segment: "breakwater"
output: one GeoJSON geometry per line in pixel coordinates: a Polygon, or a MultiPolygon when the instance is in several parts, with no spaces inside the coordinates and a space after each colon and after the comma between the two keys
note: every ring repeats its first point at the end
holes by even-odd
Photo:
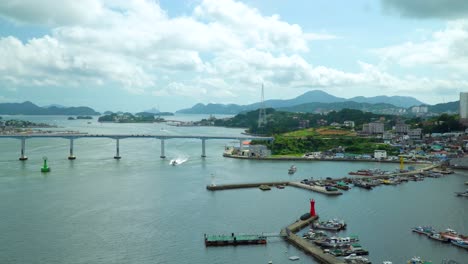
{"type": "Polygon", "coordinates": [[[315,186],[311,186],[296,182],[282,181],[280,182],[266,182],[252,183],[234,184],[214,185],[210,185],[206,186],[206,190],[214,191],[234,189],[251,188],[257,188],[263,185],[272,187],[277,186],[290,186],[294,187],[308,190],[328,195],[340,195],[343,193],[339,191],[326,191],[325,187],[315,186]]]}

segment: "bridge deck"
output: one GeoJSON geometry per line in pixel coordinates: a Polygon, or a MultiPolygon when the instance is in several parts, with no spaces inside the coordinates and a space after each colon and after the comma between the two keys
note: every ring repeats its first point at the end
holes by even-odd
{"type": "Polygon", "coordinates": [[[144,138],[167,139],[182,139],[180,138],[192,139],[213,140],[218,139],[222,140],[226,139],[245,140],[265,140],[269,141],[273,140],[273,137],[242,136],[223,136],[193,135],[169,135],[147,134],[84,134],[76,133],[78,134],[64,133],[51,133],[49,134],[10,134],[0,135],[0,138],[30,139],[31,138],[64,138],[68,139],[87,138],[110,138],[114,139],[135,138],[144,138]]]}

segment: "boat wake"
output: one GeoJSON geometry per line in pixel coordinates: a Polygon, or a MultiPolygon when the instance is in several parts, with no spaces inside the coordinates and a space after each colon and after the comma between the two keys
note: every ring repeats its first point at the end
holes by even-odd
{"type": "Polygon", "coordinates": [[[177,159],[172,159],[169,164],[174,166],[183,164],[184,163],[189,159],[187,158],[175,158],[177,159]]]}

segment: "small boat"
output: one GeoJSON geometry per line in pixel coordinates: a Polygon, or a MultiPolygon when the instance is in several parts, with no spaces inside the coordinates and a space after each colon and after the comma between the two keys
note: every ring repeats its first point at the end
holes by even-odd
{"type": "Polygon", "coordinates": [[[323,240],[315,241],[315,245],[316,244],[323,247],[334,248],[339,248],[348,247],[352,244],[350,243],[358,242],[359,238],[356,236],[353,236],[349,237],[342,237],[344,238],[338,237],[333,237],[327,238],[323,240]]]}
{"type": "Polygon", "coordinates": [[[369,264],[371,263],[368,259],[361,256],[357,256],[356,254],[352,254],[344,258],[345,262],[348,263],[358,263],[369,264]]]}
{"type": "Polygon", "coordinates": [[[431,239],[445,243],[449,242],[450,241],[446,238],[440,235],[442,234],[438,233],[431,233],[433,234],[428,234],[428,237],[431,239]]]}
{"type": "Polygon", "coordinates": [[[412,232],[415,232],[420,234],[429,235],[427,236],[437,232],[430,226],[420,226],[412,228],[412,232]]]}
{"type": "Polygon", "coordinates": [[[271,190],[271,188],[267,185],[261,185],[260,184],[259,189],[263,190],[261,191],[271,190]]]}
{"type": "Polygon", "coordinates": [[[349,190],[350,188],[344,181],[340,181],[336,183],[336,188],[343,190],[349,190]]]}
{"type": "Polygon", "coordinates": [[[368,176],[373,176],[373,174],[371,170],[359,170],[354,172],[354,171],[347,173],[350,175],[368,176]]]}
{"type": "Polygon", "coordinates": [[[455,239],[451,240],[451,243],[456,246],[463,248],[468,249],[468,242],[465,241],[460,238],[455,239]]]}
{"type": "Polygon", "coordinates": [[[328,185],[326,186],[325,187],[326,191],[330,191],[330,192],[334,191],[338,191],[339,190],[335,187],[328,185]]]}
{"type": "Polygon", "coordinates": [[[288,173],[289,174],[293,174],[297,171],[297,167],[294,165],[293,165],[289,168],[288,173]]]}
{"type": "Polygon", "coordinates": [[[410,264],[428,264],[433,262],[428,261],[424,261],[420,258],[422,257],[414,257],[410,259],[410,261],[409,259],[407,263],[410,264]]]}
{"type": "Polygon", "coordinates": [[[313,227],[316,229],[329,230],[333,231],[337,231],[346,229],[346,224],[343,220],[335,219],[331,219],[331,220],[319,222],[315,222],[313,223],[313,227]]]}
{"type": "Polygon", "coordinates": [[[315,241],[316,240],[322,240],[328,237],[328,235],[323,231],[315,231],[312,229],[310,229],[309,232],[303,235],[303,238],[305,238],[309,240],[315,241]]]}
{"type": "Polygon", "coordinates": [[[283,185],[277,185],[276,188],[280,189],[284,189],[286,187],[283,185]]]}
{"type": "Polygon", "coordinates": [[[354,184],[354,186],[370,190],[373,188],[372,185],[369,184],[369,183],[362,181],[356,181],[352,184],[354,184]]]}
{"type": "Polygon", "coordinates": [[[468,197],[468,189],[463,192],[455,192],[456,196],[467,197],[468,197]]]}
{"type": "Polygon", "coordinates": [[[289,260],[295,261],[301,259],[297,256],[293,256],[289,257],[289,260]]]}

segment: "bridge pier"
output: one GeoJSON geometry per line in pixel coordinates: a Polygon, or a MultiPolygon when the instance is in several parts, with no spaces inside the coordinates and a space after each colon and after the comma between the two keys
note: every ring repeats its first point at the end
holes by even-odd
{"type": "Polygon", "coordinates": [[[74,145],[74,139],[72,138],[70,138],[70,153],[68,157],[69,160],[74,160],[76,159],[76,155],[75,157],[73,153],[74,145]]]}
{"type": "Polygon", "coordinates": [[[116,139],[116,153],[114,157],[114,159],[121,159],[121,156],[119,154],[119,139],[116,139]]]}
{"type": "Polygon", "coordinates": [[[160,157],[161,159],[165,159],[166,158],[165,153],[165,139],[161,139],[161,153],[160,157]]]}
{"type": "Polygon", "coordinates": [[[206,152],[205,143],[206,139],[202,139],[202,152],[201,157],[204,158],[206,157],[206,152]]]}
{"type": "Polygon", "coordinates": [[[25,148],[26,142],[25,144],[26,139],[25,138],[21,138],[21,154],[19,158],[19,160],[24,161],[28,159],[27,155],[26,157],[25,154],[25,148]]]}

